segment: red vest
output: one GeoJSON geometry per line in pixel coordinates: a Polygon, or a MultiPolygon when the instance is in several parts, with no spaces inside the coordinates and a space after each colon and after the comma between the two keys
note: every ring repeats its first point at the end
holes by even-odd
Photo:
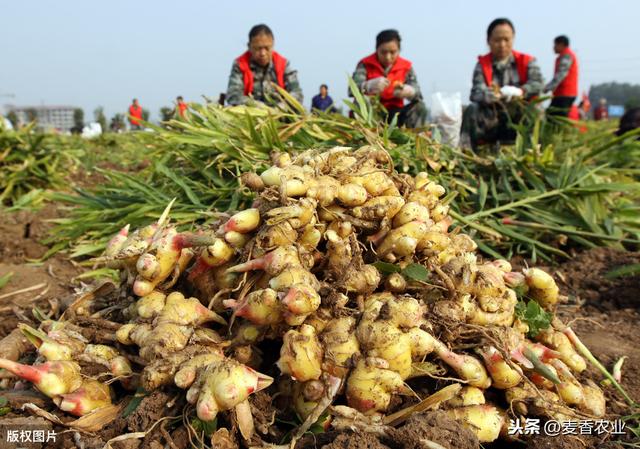
{"type": "Polygon", "coordinates": [[[559,54],[555,64],[555,69],[557,73],[559,62],[561,57],[567,54],[571,56],[573,62],[566,77],[564,79],[553,92],[554,96],[576,97],[578,94],[578,63],[575,55],[570,48],[567,48],[559,54]]]}
{"type": "Polygon", "coordinates": [[[579,121],[580,117],[579,110],[578,108],[574,103],[570,108],[568,112],[568,118],[571,120],[575,121],[579,121]]]}
{"type": "MultiPolygon", "coordinates": [[[[528,78],[527,75],[528,66],[533,57],[527,54],[512,51],[516,64],[516,68],[518,73],[520,86],[526,84],[528,78]]],[[[478,56],[478,60],[481,66],[484,76],[486,85],[491,87],[493,80],[493,57],[491,53],[482,56],[478,56]]]]}
{"type": "MultiPolygon", "coordinates": [[[[386,77],[390,82],[389,86],[380,94],[380,100],[384,107],[388,109],[395,108],[402,108],[404,105],[404,99],[393,96],[395,86],[399,83],[404,83],[406,79],[406,75],[412,67],[412,63],[404,58],[398,57],[386,77]]],[[[366,72],[366,79],[368,80],[379,77],[385,77],[385,70],[378,60],[376,52],[359,61],[365,66],[366,72]]]]}
{"type": "Polygon", "coordinates": [[[183,117],[185,116],[185,112],[187,109],[188,105],[185,103],[178,103],[178,109],[179,115],[183,117]]]}
{"type": "MultiPolygon", "coordinates": [[[[250,65],[251,53],[247,51],[236,59],[240,70],[243,74],[244,88],[244,95],[247,96],[253,92],[254,86],[254,76],[251,70],[250,65]]],[[[276,52],[272,51],[272,60],[277,79],[277,83],[281,88],[285,89],[284,74],[287,60],[276,52]]]]}
{"type": "Polygon", "coordinates": [[[136,107],[132,104],[129,109],[129,115],[133,118],[129,118],[130,123],[134,125],[138,125],[140,124],[139,120],[135,120],[138,119],[142,119],[142,110],[141,106],[136,107]]]}

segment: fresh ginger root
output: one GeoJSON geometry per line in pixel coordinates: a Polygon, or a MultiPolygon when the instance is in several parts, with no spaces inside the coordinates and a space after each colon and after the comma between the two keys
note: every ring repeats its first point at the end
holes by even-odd
{"type": "Polygon", "coordinates": [[[389,369],[389,365],[385,360],[377,358],[366,358],[358,361],[355,367],[351,372],[347,381],[346,394],[348,405],[365,414],[372,414],[378,412],[383,412],[388,408],[392,394],[410,394],[410,391],[403,381],[402,377],[396,372],[389,369]]]}
{"type": "Polygon", "coordinates": [[[251,394],[266,388],[273,382],[272,378],[259,373],[250,368],[231,359],[226,358],[218,362],[211,363],[199,371],[196,379],[187,392],[187,400],[191,403],[195,403],[198,417],[205,421],[212,421],[219,412],[231,409],[245,400],[251,394]]]}
{"type": "MultiPolygon", "coordinates": [[[[293,385],[293,406],[304,419],[313,419],[330,400],[324,380],[330,376],[343,383],[348,404],[368,415],[386,412],[393,395],[410,393],[403,381],[433,372],[464,384],[465,394],[443,405],[457,419],[472,427],[482,442],[496,440],[504,420],[503,413],[484,400],[497,394],[515,398],[513,407],[539,413],[547,400],[562,407],[556,416],[569,416],[570,407],[597,415],[605,410],[599,389],[577,383],[574,376],[587,366],[564,334],[550,329],[541,331],[532,343],[525,336],[530,330],[525,318],[514,315],[519,294],[525,293],[551,312],[559,300],[558,288],[551,276],[536,268],[515,272],[507,260],[482,260],[474,240],[455,226],[443,197],[446,191],[425,173],[397,174],[390,154],[374,145],[355,149],[343,147],[292,154],[274,153],[271,166],[259,174],[243,174],[242,183],[258,193],[251,207],[217,223],[200,234],[180,234],[162,221],[131,234],[126,227],[109,243],[108,255],[120,257],[124,269],[135,275],[134,293],[142,297],[128,312],[137,319],[118,330],[119,342],[140,345],[140,355],[147,363],[140,384],[150,388],[172,383],[189,390],[188,396],[202,419],[211,419],[224,410],[249,407],[244,401],[262,377],[244,365],[258,366],[261,339],[282,342],[277,368],[293,385]],[[197,301],[166,293],[172,284],[189,287],[189,281],[217,313],[232,314],[228,342],[219,337],[208,341],[206,323],[227,324],[197,301]],[[532,401],[528,382],[538,385],[545,400],[532,401]],[[196,246],[194,262],[182,250],[196,246]]],[[[52,343],[43,352],[65,351],[52,343]]]]}
{"type": "Polygon", "coordinates": [[[284,335],[281,349],[280,358],[277,364],[283,374],[289,374],[296,380],[302,382],[319,379],[322,373],[323,349],[317,337],[315,329],[311,326],[303,324],[298,330],[290,330],[284,335]]]}
{"type": "Polygon", "coordinates": [[[400,374],[402,379],[408,378],[412,373],[412,363],[433,351],[435,340],[430,334],[419,327],[424,323],[424,309],[416,299],[407,297],[397,298],[390,294],[376,294],[370,296],[365,303],[365,311],[356,331],[356,335],[364,354],[370,357],[377,357],[386,361],[388,368],[400,374]]]}
{"type": "Polygon", "coordinates": [[[93,379],[85,379],[79,388],[70,393],[64,394],[54,397],[54,402],[60,409],[76,416],[82,416],[100,408],[111,405],[111,394],[109,386],[93,379]]]}
{"type": "Polygon", "coordinates": [[[446,410],[449,415],[461,423],[475,433],[480,443],[491,442],[497,440],[499,436],[505,420],[504,413],[496,407],[488,404],[482,405],[474,405],[446,410]]]}
{"type": "Polygon", "coordinates": [[[550,310],[558,302],[559,296],[559,289],[553,278],[549,274],[538,268],[531,268],[524,271],[525,276],[525,280],[529,288],[528,294],[544,308],[550,310]]]}
{"type": "Polygon", "coordinates": [[[222,324],[226,324],[225,320],[214,312],[203,306],[197,298],[185,298],[180,292],[174,292],[166,296],[164,305],[153,324],[143,323],[131,323],[123,325],[115,334],[120,343],[127,345],[135,344],[140,347],[140,355],[149,361],[162,356],[168,352],[174,352],[184,348],[195,331],[195,326],[214,321],[222,324]]]}
{"type": "Polygon", "coordinates": [[[334,319],[328,322],[323,328],[321,339],[324,349],[324,355],[323,370],[336,377],[344,377],[348,370],[348,363],[354,354],[359,353],[360,345],[355,333],[356,320],[352,317],[343,317],[334,319]]]}

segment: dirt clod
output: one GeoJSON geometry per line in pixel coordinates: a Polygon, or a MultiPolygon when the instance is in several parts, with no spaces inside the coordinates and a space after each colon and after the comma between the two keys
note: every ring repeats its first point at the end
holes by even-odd
{"type": "Polygon", "coordinates": [[[256,430],[261,434],[264,435],[268,434],[270,425],[274,423],[274,418],[275,410],[273,406],[271,396],[265,391],[261,391],[249,397],[249,400],[256,430]]]}
{"type": "Polygon", "coordinates": [[[323,449],[389,449],[389,446],[384,445],[376,436],[372,434],[347,432],[349,433],[340,433],[332,442],[321,447],[323,449]]]}
{"type": "Polygon", "coordinates": [[[422,440],[428,440],[439,444],[448,449],[477,449],[479,445],[477,438],[470,430],[463,427],[444,413],[440,411],[436,411],[413,415],[402,427],[393,430],[392,434],[393,440],[397,443],[397,447],[403,449],[422,449],[426,447],[422,440]]]}
{"type": "Polygon", "coordinates": [[[111,444],[114,449],[137,449],[141,446],[142,440],[138,439],[128,439],[126,440],[118,441],[111,444]]]}
{"type": "Polygon", "coordinates": [[[127,423],[131,432],[147,431],[157,420],[167,415],[165,407],[171,398],[168,394],[160,390],[155,390],[143,399],[138,406],[127,418],[127,423]]]}

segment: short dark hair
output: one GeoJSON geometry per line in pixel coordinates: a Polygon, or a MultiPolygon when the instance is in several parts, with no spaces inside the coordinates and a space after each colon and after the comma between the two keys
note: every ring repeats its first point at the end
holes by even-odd
{"type": "Polygon", "coordinates": [[[566,47],[568,47],[570,42],[568,37],[565,35],[560,35],[555,38],[554,41],[555,44],[561,44],[565,46],[566,47]]]}
{"type": "Polygon", "coordinates": [[[636,129],[640,127],[640,107],[634,107],[636,108],[631,108],[626,111],[620,120],[619,128],[616,132],[617,135],[620,136],[632,130],[636,129]]]}
{"type": "Polygon", "coordinates": [[[259,24],[254,26],[253,26],[249,32],[249,41],[250,41],[255,37],[259,35],[264,34],[268,36],[274,38],[273,33],[271,29],[265,24],[259,24]]]}
{"type": "Polygon", "coordinates": [[[183,97],[182,96],[178,96],[177,99],[178,100],[183,100],[183,97]]]}
{"type": "Polygon", "coordinates": [[[487,41],[489,40],[491,35],[493,31],[497,26],[504,25],[508,25],[512,30],[515,35],[515,28],[512,22],[507,18],[495,18],[489,25],[487,29],[487,41]]]}
{"type": "Polygon", "coordinates": [[[400,47],[401,39],[400,35],[397,30],[393,29],[388,29],[380,32],[376,37],[376,48],[377,48],[384,44],[389,42],[396,41],[400,47]]]}
{"type": "Polygon", "coordinates": [[[133,98],[132,102],[136,102],[137,100],[137,98],[133,98]]]}
{"type": "Polygon", "coordinates": [[[320,88],[324,88],[323,87],[328,90],[328,86],[325,84],[321,84],[320,88]]]}

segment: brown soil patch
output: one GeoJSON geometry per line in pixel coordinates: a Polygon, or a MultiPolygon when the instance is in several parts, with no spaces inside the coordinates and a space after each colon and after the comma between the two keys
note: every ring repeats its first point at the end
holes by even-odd
{"type": "Polygon", "coordinates": [[[58,211],[54,205],[49,204],[38,211],[20,211],[12,213],[0,213],[0,259],[4,263],[24,263],[31,259],[36,259],[41,257],[49,249],[40,243],[41,240],[49,236],[49,231],[52,225],[45,220],[56,219],[59,215],[58,211]]]}
{"type": "MultiPolygon", "coordinates": [[[[578,335],[597,358],[611,370],[614,363],[622,356],[628,357],[623,366],[622,373],[623,386],[634,400],[640,401],[640,329],[638,325],[640,318],[640,276],[636,275],[607,279],[605,274],[616,268],[640,262],[640,252],[622,252],[606,248],[598,248],[578,255],[575,259],[560,267],[559,273],[561,292],[569,297],[569,303],[559,309],[564,322],[572,322],[572,326],[578,335]]],[[[619,404],[623,397],[611,389],[606,389],[610,396],[608,411],[614,415],[627,412],[628,408],[619,404]]],[[[595,379],[600,379],[601,375],[591,367],[595,379]]]]}
{"type": "MultiPolygon", "coordinates": [[[[577,255],[573,260],[559,267],[557,276],[562,293],[569,297],[568,304],[559,307],[559,314],[565,323],[569,323],[583,342],[610,372],[615,362],[623,356],[627,356],[622,369],[622,386],[636,403],[640,400],[640,297],[640,276],[632,275],[609,279],[605,275],[615,269],[633,264],[640,263],[640,252],[624,252],[606,248],[598,248],[577,255]]],[[[601,441],[593,439],[558,438],[546,437],[530,442],[532,448],[549,447],[571,448],[576,447],[617,448],[622,447],[617,441],[601,441]],[[556,446],[544,446],[547,442],[556,446]]],[[[623,396],[612,387],[603,387],[607,400],[607,414],[606,419],[611,420],[630,414],[630,409],[623,396]]],[[[590,378],[598,383],[603,380],[602,374],[592,365],[582,376],[590,378]]],[[[629,432],[621,441],[630,442],[634,440],[629,432]]]]}
{"type": "Polygon", "coordinates": [[[448,449],[475,449],[479,447],[478,441],[475,435],[470,430],[463,427],[444,413],[437,411],[412,416],[404,426],[394,430],[391,436],[394,441],[394,446],[403,449],[421,449],[426,447],[425,439],[438,444],[448,449]]]}
{"type": "Polygon", "coordinates": [[[82,272],[60,253],[40,263],[28,263],[42,257],[49,248],[39,242],[49,235],[52,224],[46,221],[59,215],[57,209],[51,204],[36,212],[26,211],[0,214],[0,276],[13,273],[8,284],[0,290],[0,337],[7,335],[15,326],[18,321],[25,321],[31,318],[30,311],[35,305],[45,311],[57,308],[60,302],[73,293],[73,285],[70,280],[82,272]],[[3,298],[2,296],[40,285],[45,284],[40,287],[3,298]]]}
{"type": "Polygon", "coordinates": [[[640,309],[640,299],[638,295],[640,291],[640,275],[625,276],[609,279],[604,276],[609,272],[621,267],[640,263],[640,252],[623,252],[608,248],[597,248],[580,254],[570,261],[560,267],[561,277],[561,282],[565,294],[576,296],[579,300],[584,301],[587,306],[603,311],[628,308],[640,309]]]}
{"type": "Polygon", "coordinates": [[[345,433],[339,434],[332,442],[320,447],[323,449],[389,449],[389,447],[381,443],[379,439],[375,435],[364,433],[349,432],[345,433]]]}
{"type": "Polygon", "coordinates": [[[130,431],[135,432],[147,431],[159,419],[165,416],[166,408],[165,408],[170,399],[171,399],[168,394],[158,390],[153,392],[144,398],[137,407],[127,418],[127,426],[130,431]]]}

